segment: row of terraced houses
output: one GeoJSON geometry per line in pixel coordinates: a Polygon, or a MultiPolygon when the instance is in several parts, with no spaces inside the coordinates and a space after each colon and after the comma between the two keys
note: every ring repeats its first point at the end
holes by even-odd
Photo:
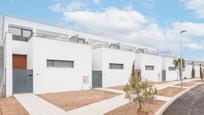
{"type": "MultiPolygon", "coordinates": [[[[155,49],[138,45],[124,41],[113,39],[111,39],[99,36],[53,26],[43,24],[35,22],[12,17],[4,16],[3,22],[0,52],[0,84],[1,92],[6,96],[10,96],[16,93],[41,93],[56,92],[76,90],[81,90],[99,87],[107,87],[118,86],[126,84],[130,76],[132,65],[134,61],[138,72],[142,80],[147,80],[153,82],[175,80],[179,79],[177,72],[174,68],[173,60],[177,58],[168,54],[158,53],[155,49]]],[[[184,71],[184,78],[191,78],[192,62],[191,60],[186,61],[186,67],[184,71]]],[[[199,77],[199,64],[204,62],[195,62],[196,77],[199,77]]]]}

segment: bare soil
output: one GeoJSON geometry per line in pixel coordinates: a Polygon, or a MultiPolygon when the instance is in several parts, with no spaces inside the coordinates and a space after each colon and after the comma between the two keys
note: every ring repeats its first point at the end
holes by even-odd
{"type": "Polygon", "coordinates": [[[185,90],[185,88],[169,87],[158,91],[158,95],[161,96],[172,97],[185,90]]]}
{"type": "Polygon", "coordinates": [[[119,95],[119,94],[111,92],[103,91],[92,89],[90,90],[72,91],[68,92],[52,93],[43,94],[37,95],[40,97],[53,104],[66,111],[67,111],[78,108],[82,106],[88,105],[106,99],[119,95]]]}
{"type": "Polygon", "coordinates": [[[131,102],[125,105],[119,107],[107,113],[104,114],[107,115],[154,115],[155,113],[165,102],[156,100],[152,103],[148,103],[144,104],[142,111],[143,112],[138,113],[140,114],[137,113],[138,105],[134,104],[136,103],[131,102]]]}
{"type": "Polygon", "coordinates": [[[6,98],[0,98],[0,110],[1,108],[0,112],[1,110],[0,115],[1,115],[1,111],[2,113],[2,115],[29,115],[29,114],[22,106],[15,98],[16,97],[10,97],[6,98]]]}

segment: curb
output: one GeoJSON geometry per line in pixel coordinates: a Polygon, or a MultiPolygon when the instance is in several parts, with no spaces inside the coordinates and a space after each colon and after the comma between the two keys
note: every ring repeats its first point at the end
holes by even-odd
{"type": "Polygon", "coordinates": [[[173,97],[162,106],[155,114],[156,115],[162,115],[165,110],[177,99],[183,95],[190,90],[199,85],[204,84],[203,82],[199,83],[198,83],[189,88],[185,90],[173,97]]]}

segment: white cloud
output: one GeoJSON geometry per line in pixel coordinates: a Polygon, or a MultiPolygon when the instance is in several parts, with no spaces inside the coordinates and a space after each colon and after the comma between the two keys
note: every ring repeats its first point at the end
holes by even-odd
{"type": "Polygon", "coordinates": [[[190,39],[195,38],[203,37],[204,35],[204,25],[202,24],[198,24],[187,22],[182,22],[184,23],[177,22],[172,24],[172,28],[164,29],[159,27],[156,23],[149,20],[144,16],[138,12],[134,10],[130,10],[113,8],[108,8],[103,11],[95,11],[97,12],[89,11],[83,11],[65,12],[64,15],[66,20],[69,21],[74,22],[83,28],[92,33],[98,34],[118,39],[117,38],[125,40],[133,41],[137,43],[154,47],[160,49],[169,49],[174,50],[178,49],[179,31],[185,29],[189,30],[188,31],[188,36],[183,36],[186,37],[184,42],[185,46],[185,47],[193,49],[202,49],[200,44],[196,43],[195,43],[190,39]]]}
{"type": "Polygon", "coordinates": [[[204,18],[204,1],[202,0],[183,0],[184,4],[186,8],[186,9],[191,10],[195,12],[199,18],[204,18]]]}
{"type": "Polygon", "coordinates": [[[86,4],[82,2],[80,1],[82,0],[72,0],[68,3],[59,1],[55,1],[57,2],[53,5],[49,7],[52,11],[56,12],[60,12],[73,11],[82,9],[86,7],[86,4]]]}
{"type": "Polygon", "coordinates": [[[75,11],[66,11],[62,12],[66,21],[81,29],[81,31],[85,31],[91,33],[100,35],[111,38],[134,42],[135,43],[152,47],[163,50],[169,50],[175,53],[173,54],[178,54],[180,34],[180,31],[184,29],[188,31],[188,32],[184,34],[182,39],[184,47],[193,50],[204,50],[203,46],[200,44],[204,43],[199,41],[203,40],[204,34],[204,24],[199,23],[185,22],[176,22],[171,24],[173,25],[169,28],[162,28],[155,22],[150,19],[151,18],[146,17],[137,11],[130,8],[125,8],[121,9],[110,7],[100,11],[81,10],[75,11]]]}
{"type": "Polygon", "coordinates": [[[102,0],[93,0],[94,3],[99,4],[101,1],[102,0]]]}
{"type": "Polygon", "coordinates": [[[185,43],[184,46],[190,49],[199,50],[200,50],[204,49],[202,45],[195,43],[185,43]]]}

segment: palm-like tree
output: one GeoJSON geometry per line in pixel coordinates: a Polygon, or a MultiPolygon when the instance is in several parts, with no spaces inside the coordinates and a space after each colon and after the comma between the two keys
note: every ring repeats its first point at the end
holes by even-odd
{"type": "MultiPolygon", "coordinates": [[[[183,71],[185,67],[185,61],[186,60],[182,59],[182,69],[181,66],[181,59],[179,58],[180,59],[175,59],[173,62],[175,70],[177,70],[177,74],[178,73],[182,70],[183,71]]],[[[180,77],[180,79],[181,79],[181,78],[180,77]]]]}

